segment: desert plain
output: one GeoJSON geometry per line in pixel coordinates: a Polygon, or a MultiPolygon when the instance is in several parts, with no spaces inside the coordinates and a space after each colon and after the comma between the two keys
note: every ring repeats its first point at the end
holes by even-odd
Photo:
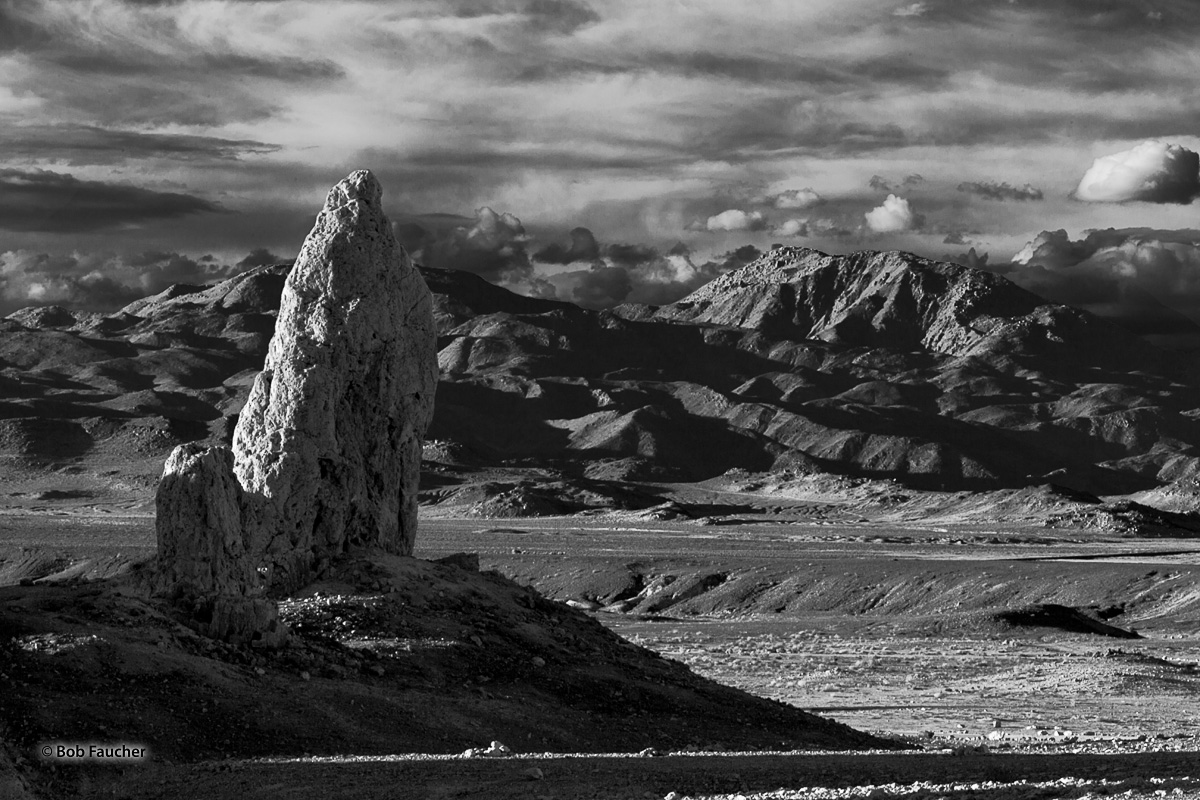
{"type": "MultiPolygon", "coordinates": [[[[658,713],[637,718],[637,749],[614,746],[611,754],[565,752],[510,730],[479,728],[476,738],[433,742],[422,753],[330,752],[313,739],[272,755],[237,753],[244,743],[201,749],[199,761],[183,756],[120,770],[77,766],[69,787],[85,796],[154,797],[171,785],[194,796],[413,797],[768,797],[1148,797],[1199,793],[1200,711],[1200,547],[1189,539],[1136,539],[1124,531],[1046,527],[1044,511],[983,519],[937,493],[912,492],[901,502],[864,480],[781,479],[735,473],[697,485],[660,486],[679,507],[722,512],[696,520],[664,521],[629,513],[495,520],[433,505],[423,507],[418,558],[434,559],[461,552],[479,553],[480,570],[496,570],[556,601],[574,606],[630,641],[685,664],[701,676],[822,715],[880,737],[904,751],[798,752],[786,741],[747,749],[718,724],[654,746],[658,713]],[[482,748],[497,738],[515,750],[505,758],[462,758],[467,747],[482,748]],[[1089,630],[1078,618],[1109,622],[1089,630]],[[1078,617],[1043,609],[1079,609],[1078,617]],[[630,757],[650,746],[657,755],[630,757]]],[[[0,523],[6,584],[62,585],[64,578],[113,576],[154,555],[152,504],[146,489],[101,491],[77,474],[10,485],[0,523]]],[[[302,685],[337,681],[337,675],[272,662],[266,668],[302,685]]],[[[27,651],[47,661],[87,642],[26,638],[27,651]]],[[[331,585],[327,598],[354,591],[331,585]]],[[[258,680],[249,664],[240,680],[258,680]]]]}

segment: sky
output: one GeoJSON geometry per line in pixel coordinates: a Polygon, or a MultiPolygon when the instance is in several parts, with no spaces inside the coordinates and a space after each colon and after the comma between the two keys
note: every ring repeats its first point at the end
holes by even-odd
{"type": "Polygon", "coordinates": [[[1076,303],[1168,340],[1200,332],[1200,166],[1200,7],[1192,0],[784,0],[361,0],[350,2],[279,0],[0,0],[0,313],[35,303],[108,310],[174,283],[210,281],[296,254],[330,186],[355,168],[374,170],[401,241],[423,264],[469,270],[515,290],[600,308],[622,302],[669,302],[778,243],[837,253],[897,249],[992,269],[1057,301],[1076,303]]]}

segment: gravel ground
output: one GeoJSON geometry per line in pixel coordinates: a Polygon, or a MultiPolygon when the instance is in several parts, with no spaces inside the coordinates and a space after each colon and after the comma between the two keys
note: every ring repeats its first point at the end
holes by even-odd
{"type": "MultiPolygon", "coordinates": [[[[529,798],[603,798],[607,800],[777,798],[924,798],[999,800],[1009,798],[1200,798],[1200,749],[1179,752],[1107,753],[1046,752],[997,754],[971,748],[937,752],[785,753],[674,753],[648,757],[628,754],[527,754],[497,758],[406,756],[362,758],[357,757],[214,763],[185,767],[159,766],[120,780],[120,791],[129,798],[184,796],[200,799],[236,796],[245,800],[262,797],[317,798],[529,798]]],[[[104,796],[117,786],[97,784],[95,797],[104,796]]]]}

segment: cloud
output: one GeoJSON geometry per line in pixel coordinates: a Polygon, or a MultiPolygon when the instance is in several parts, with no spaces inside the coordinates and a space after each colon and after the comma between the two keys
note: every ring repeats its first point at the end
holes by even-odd
{"type": "MultiPolygon", "coordinates": [[[[278,33],[296,23],[268,7],[249,8],[247,3],[220,9],[193,2],[155,3],[56,3],[44,2],[6,3],[0,18],[0,30],[10,26],[17,33],[0,37],[0,55],[13,54],[19,68],[6,68],[5,81],[16,92],[32,94],[53,108],[58,120],[119,125],[222,125],[226,123],[263,121],[282,110],[278,91],[284,86],[309,90],[346,79],[347,73],[338,62],[280,38],[273,42],[262,35],[273,25],[278,33]]],[[[304,13],[293,8],[292,15],[303,18],[304,13]]]]}
{"type": "Polygon", "coordinates": [[[789,219],[772,229],[772,234],[777,236],[790,237],[807,237],[809,233],[808,219],[789,219]]]}
{"type": "Polygon", "coordinates": [[[441,219],[430,217],[398,227],[399,238],[414,260],[427,266],[471,272],[497,284],[511,283],[530,278],[532,266],[527,246],[531,238],[518,218],[510,213],[498,213],[486,206],[476,210],[472,224],[452,224],[464,219],[444,214],[441,219]],[[428,227],[421,225],[422,220],[428,227]]]}
{"type": "Polygon", "coordinates": [[[914,2],[914,3],[898,8],[893,11],[893,16],[902,17],[915,17],[924,15],[928,11],[927,3],[923,2],[914,2]]]}
{"type": "Polygon", "coordinates": [[[624,302],[634,288],[628,270],[623,267],[596,266],[589,270],[572,273],[576,278],[570,292],[572,301],[585,308],[606,308],[624,302]]]}
{"type": "Polygon", "coordinates": [[[764,214],[758,211],[747,212],[739,209],[729,209],[714,216],[710,216],[704,224],[704,229],[710,232],[731,231],[755,231],[764,230],[767,225],[767,220],[764,214]]]}
{"type": "Polygon", "coordinates": [[[68,164],[109,165],[150,158],[183,161],[235,161],[246,155],[263,155],[278,151],[281,147],[254,140],[101,128],[97,126],[61,123],[55,124],[8,125],[0,127],[0,149],[8,159],[19,158],[60,161],[68,164]]]}
{"type": "Polygon", "coordinates": [[[242,272],[246,266],[261,260],[265,251],[260,249],[253,252],[235,265],[221,264],[212,256],[197,258],[176,252],[150,251],[129,254],[93,253],[56,254],[26,250],[16,250],[0,253],[0,316],[24,306],[54,304],[85,311],[113,311],[136,299],[161,291],[176,283],[201,284],[222,280],[242,272]]]}
{"type": "Polygon", "coordinates": [[[957,190],[991,200],[1008,201],[1039,201],[1045,199],[1042,190],[1029,184],[1017,188],[1005,182],[983,181],[985,182],[963,182],[958,185],[957,190]]]}
{"type": "Polygon", "coordinates": [[[1111,319],[1163,346],[1200,346],[1200,230],[1163,230],[1131,228],[1095,230],[1074,241],[1062,230],[1042,232],[1015,256],[1011,264],[991,267],[1018,284],[1054,302],[1077,306],[1111,319]]]}
{"type": "Polygon", "coordinates": [[[872,189],[880,191],[892,191],[893,189],[892,185],[884,178],[877,174],[871,177],[868,182],[868,186],[872,189]]]}
{"type": "Polygon", "coordinates": [[[765,200],[775,208],[783,210],[801,210],[816,206],[824,202],[824,198],[811,188],[785,190],[775,195],[766,197],[765,200]]]}
{"type": "Polygon", "coordinates": [[[770,230],[773,236],[794,238],[801,237],[811,237],[842,238],[852,236],[853,232],[829,218],[792,218],[784,221],[770,230]]]}
{"type": "Polygon", "coordinates": [[[910,230],[920,227],[924,221],[922,216],[913,211],[908,200],[893,194],[889,194],[882,204],[864,215],[868,228],[872,231],[877,233],[898,232],[910,230]]]}
{"type": "MultiPolygon", "coordinates": [[[[237,262],[236,266],[242,270],[279,263],[285,261],[285,259],[273,253],[269,250],[265,248],[256,248],[249,253],[246,257],[237,262]]],[[[202,258],[199,260],[203,261],[206,259],[202,258]]]]}
{"type": "Polygon", "coordinates": [[[877,174],[872,176],[868,182],[868,186],[872,189],[879,191],[892,193],[893,192],[912,188],[920,185],[924,183],[925,179],[922,175],[914,173],[907,176],[898,184],[893,183],[884,177],[877,174]]]}
{"type": "Polygon", "coordinates": [[[1118,202],[1139,201],[1161,203],[1187,204],[1200,195],[1200,155],[1184,147],[1159,141],[1147,141],[1129,150],[1098,158],[1083,176],[1074,194],[1077,199],[1088,202],[1118,202]]]}
{"type": "Polygon", "coordinates": [[[568,264],[576,262],[593,261],[599,257],[599,246],[594,235],[589,229],[582,227],[576,227],[570,231],[570,243],[565,247],[557,243],[553,243],[539,250],[534,256],[534,260],[544,263],[559,264],[568,264]]]}
{"type": "Polygon", "coordinates": [[[222,211],[219,206],[201,198],[185,194],[161,192],[129,185],[80,180],[70,175],[44,170],[0,169],[0,228],[12,231],[80,232],[176,218],[198,213],[222,211]]]}
{"type": "Polygon", "coordinates": [[[937,259],[946,262],[956,263],[974,269],[988,269],[989,255],[988,253],[979,254],[974,247],[970,247],[968,251],[964,253],[954,254],[944,254],[937,259]]]}
{"type": "Polygon", "coordinates": [[[642,244],[613,243],[600,245],[598,258],[589,268],[531,278],[514,287],[526,294],[565,300],[592,309],[608,308],[623,303],[662,305],[680,299],[724,272],[738,268],[761,256],[761,251],[750,244],[708,260],[697,264],[687,246],[679,243],[665,251],[642,244]]]}

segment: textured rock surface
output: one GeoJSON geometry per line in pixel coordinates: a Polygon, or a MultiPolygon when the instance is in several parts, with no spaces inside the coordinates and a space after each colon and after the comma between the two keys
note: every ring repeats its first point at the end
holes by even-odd
{"type": "MultiPolygon", "coordinates": [[[[414,541],[422,438],[431,417],[436,379],[435,336],[431,294],[397,241],[381,208],[381,188],[370,172],[357,171],[334,187],[285,284],[265,368],[255,380],[234,433],[234,449],[189,444],[176,448],[168,459],[156,496],[159,560],[158,591],[176,600],[201,632],[230,641],[278,645],[287,634],[274,604],[262,596],[267,588],[288,591],[304,584],[325,561],[352,544],[372,545],[410,555],[414,541]]],[[[274,271],[260,271],[211,299],[225,308],[254,311],[270,293],[274,271]]],[[[189,287],[185,294],[214,294],[189,287]]]]}
{"type": "Polygon", "coordinates": [[[158,576],[161,587],[170,594],[193,597],[214,594],[246,595],[255,582],[255,566],[245,546],[242,522],[242,490],[234,475],[232,453],[225,447],[206,448],[193,443],[176,447],[166,462],[156,497],[156,524],[159,567],[158,576]]]}
{"type": "Polygon", "coordinates": [[[192,625],[208,636],[237,643],[255,643],[272,647],[281,645],[288,635],[274,603],[262,597],[262,582],[256,570],[257,559],[247,550],[243,525],[243,493],[234,474],[232,453],[225,447],[204,447],[193,443],[177,447],[167,459],[156,496],[156,523],[158,554],[157,588],[183,609],[192,625]]]}
{"type": "Polygon", "coordinates": [[[1011,354],[1040,355],[1052,352],[1066,359],[1082,356],[1094,361],[1100,348],[1108,365],[1117,360],[1157,359],[1160,354],[1099,318],[1064,306],[1053,305],[998,275],[950,263],[936,262],[903,252],[862,252],[844,256],[830,255],[806,248],[780,247],[745,267],[718,277],[682,300],[658,310],[657,318],[751,328],[778,337],[821,340],[840,345],[927,351],[958,356],[1011,354]]]}
{"type": "Polygon", "coordinates": [[[264,368],[254,383],[234,433],[235,471],[246,493],[246,520],[253,551],[263,552],[273,586],[284,590],[301,585],[321,563],[352,544],[375,545],[396,553],[410,554],[414,542],[422,439],[432,413],[437,374],[435,332],[430,291],[396,239],[381,206],[381,188],[371,173],[359,170],[333,188],[285,284],[277,323],[264,368]]]}

